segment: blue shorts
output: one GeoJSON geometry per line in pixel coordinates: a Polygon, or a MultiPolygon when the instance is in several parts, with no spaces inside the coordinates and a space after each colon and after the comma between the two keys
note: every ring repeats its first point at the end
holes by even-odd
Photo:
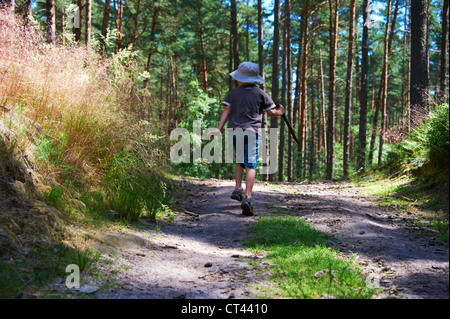
{"type": "Polygon", "coordinates": [[[249,132],[248,130],[241,134],[233,135],[233,146],[236,153],[236,163],[241,165],[243,168],[247,167],[252,169],[256,169],[257,165],[257,161],[259,150],[260,136],[255,132],[249,132]],[[237,145],[238,142],[243,144],[237,145]],[[242,147],[243,149],[243,155],[242,152],[242,147]]]}

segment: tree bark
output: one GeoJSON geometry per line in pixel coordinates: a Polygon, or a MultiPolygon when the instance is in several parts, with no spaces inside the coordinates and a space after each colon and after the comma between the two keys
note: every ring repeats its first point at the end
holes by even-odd
{"type": "Polygon", "coordinates": [[[238,67],[240,62],[239,55],[238,37],[237,20],[237,15],[236,0],[231,0],[231,21],[232,37],[233,57],[234,66],[233,68],[235,71],[238,67]]]}
{"type": "MultiPolygon", "coordinates": [[[[286,23],[287,33],[287,41],[288,45],[287,58],[287,68],[286,72],[287,82],[287,92],[286,105],[287,115],[289,122],[295,125],[293,118],[292,95],[293,91],[292,84],[292,64],[291,41],[291,19],[290,15],[291,9],[291,0],[286,0],[285,7],[286,5],[286,12],[288,13],[285,18],[287,19],[286,23]]],[[[287,173],[287,177],[288,181],[293,181],[293,165],[294,161],[293,152],[293,139],[290,133],[288,136],[288,150],[287,173]]]]}
{"type": "Polygon", "coordinates": [[[334,176],[334,149],[335,127],[335,93],[336,71],[337,44],[338,28],[339,0],[329,0],[330,16],[330,64],[329,87],[329,101],[328,118],[327,141],[327,156],[326,177],[328,180],[332,180],[334,176]]]}
{"type": "MultiPolygon", "coordinates": [[[[280,41],[279,37],[280,29],[280,0],[275,0],[274,9],[274,21],[273,44],[273,51],[272,74],[272,93],[271,91],[272,98],[275,103],[278,103],[279,93],[279,61],[280,57],[279,48],[280,41]]],[[[278,117],[271,117],[270,124],[271,128],[278,128],[278,117]]],[[[271,181],[276,181],[276,173],[272,173],[274,174],[270,174],[269,179],[271,181]]]]}
{"type": "Polygon", "coordinates": [[[368,61],[369,39],[369,0],[363,0],[363,25],[362,44],[361,51],[362,49],[361,70],[361,79],[360,104],[359,129],[358,140],[358,147],[357,170],[361,173],[365,171],[366,138],[367,126],[367,107],[368,73],[368,61]]]}
{"type": "Polygon", "coordinates": [[[84,1],[82,0],[77,0],[78,11],[79,17],[79,27],[75,28],[74,27],[75,41],[79,43],[81,40],[82,31],[83,17],[84,1]]]}
{"type": "MultiPolygon", "coordinates": [[[[290,49],[290,0],[285,0],[284,12],[283,35],[283,45],[282,68],[282,76],[281,99],[281,104],[286,107],[286,114],[288,114],[287,95],[289,91],[288,84],[288,73],[290,49]]],[[[279,169],[279,180],[284,182],[285,176],[285,141],[286,143],[285,134],[285,125],[284,121],[281,121],[280,126],[280,135],[281,135],[279,147],[279,163],[278,161],[279,169]]],[[[288,143],[289,141],[290,133],[288,135],[288,143]]],[[[288,145],[288,151],[289,149],[289,143],[288,145]]]]}
{"type": "MultiPolygon", "coordinates": [[[[388,80],[388,69],[390,53],[391,52],[392,40],[394,36],[396,20],[399,6],[399,0],[397,0],[392,21],[390,34],[388,34],[388,42],[387,51],[385,54],[385,60],[383,69],[384,75],[384,85],[383,87],[382,102],[381,125],[379,147],[378,163],[381,163],[382,159],[383,148],[384,140],[384,135],[386,131],[387,127],[387,102],[388,80]]],[[[390,0],[388,2],[388,6],[390,9],[390,0]]]]}
{"type": "Polygon", "coordinates": [[[32,20],[33,13],[32,8],[32,0],[26,0],[24,5],[24,9],[23,16],[25,23],[29,24],[32,20]]]}
{"type": "MultiPolygon", "coordinates": [[[[263,37],[263,17],[262,0],[258,0],[257,6],[258,16],[258,61],[259,69],[261,77],[265,78],[264,65],[264,51],[263,46],[264,42],[263,37]]],[[[262,180],[267,181],[269,177],[267,173],[268,166],[265,160],[262,165],[263,165],[262,172],[262,180]]],[[[263,130],[267,128],[268,126],[267,120],[267,116],[266,112],[263,112],[262,127],[263,130]]],[[[267,137],[263,141],[265,144],[265,150],[268,150],[268,142],[267,137]]],[[[265,90],[265,82],[259,86],[263,90],[265,90]]],[[[264,159],[268,159],[268,154],[261,154],[264,159]]]]}
{"type": "Polygon", "coordinates": [[[116,21],[117,34],[115,50],[115,54],[116,53],[120,50],[122,42],[123,36],[123,0],[118,0],[118,6],[115,23],[116,21]]]}
{"type": "MultiPolygon", "coordinates": [[[[428,4],[428,0],[415,0],[411,2],[411,25],[411,75],[410,90],[411,108],[425,110],[427,109],[426,96],[428,84],[427,59],[428,44],[427,43],[427,28],[428,4]]],[[[413,116],[410,121],[414,121],[413,116]]],[[[412,126],[415,123],[411,123],[412,126]]]]}
{"type": "Polygon", "coordinates": [[[356,7],[356,0],[351,0],[350,7],[349,35],[348,40],[348,53],[346,81],[346,87],[344,119],[343,159],[343,176],[348,177],[349,173],[350,151],[350,137],[351,115],[352,104],[353,94],[353,60],[354,38],[355,32],[354,28],[356,7]]]}
{"type": "Polygon", "coordinates": [[[15,9],[15,0],[0,0],[0,9],[7,8],[5,9],[11,13],[14,13],[15,9]]]}
{"type": "MultiPolygon", "coordinates": [[[[309,150],[309,157],[308,164],[309,162],[308,176],[309,180],[313,180],[313,174],[315,167],[315,161],[316,145],[315,141],[316,129],[316,122],[315,105],[314,101],[316,100],[315,96],[316,88],[315,90],[316,84],[316,80],[313,80],[311,84],[311,109],[310,107],[311,113],[310,119],[309,150]]],[[[311,73],[314,79],[316,79],[314,76],[314,70],[315,66],[314,65],[315,60],[314,57],[311,61],[311,73]]],[[[314,52],[313,47],[313,42],[311,45],[311,51],[314,52]]]]}
{"type": "Polygon", "coordinates": [[[325,97],[325,85],[324,80],[323,63],[322,58],[321,49],[319,49],[320,75],[321,84],[320,88],[321,92],[321,105],[320,116],[322,119],[322,128],[321,133],[322,147],[325,151],[325,154],[327,149],[326,140],[327,133],[326,132],[327,123],[326,116],[326,109],[325,104],[326,106],[325,97]]]}
{"type": "Polygon", "coordinates": [[[91,41],[91,29],[92,17],[92,13],[91,8],[92,10],[91,0],[86,0],[86,17],[85,36],[85,42],[87,46],[89,46],[91,41]]]}
{"type": "Polygon", "coordinates": [[[301,159],[303,176],[305,176],[306,150],[306,131],[307,103],[307,92],[308,52],[308,39],[309,27],[308,23],[309,17],[309,1],[306,1],[302,12],[303,28],[303,40],[302,63],[302,67],[300,83],[299,124],[299,134],[298,138],[300,143],[299,144],[299,154],[301,159]]]}
{"type": "Polygon", "coordinates": [[[103,54],[105,49],[106,43],[105,44],[106,39],[108,26],[110,14],[111,7],[110,6],[111,0],[105,0],[105,3],[103,15],[102,25],[100,43],[100,53],[103,54]]]}
{"type": "Polygon", "coordinates": [[[197,0],[197,9],[199,28],[199,35],[201,54],[202,65],[203,83],[203,87],[205,92],[207,92],[208,88],[208,75],[206,59],[206,55],[204,41],[203,28],[201,10],[201,0],[197,0]]]}
{"type": "MultiPolygon", "coordinates": [[[[150,42],[148,55],[147,57],[147,61],[145,69],[148,73],[149,76],[150,74],[150,70],[152,61],[152,57],[154,49],[155,32],[157,23],[157,17],[160,9],[156,6],[154,4],[153,9],[153,11],[151,28],[149,42],[150,42]]],[[[148,87],[149,79],[148,77],[144,79],[143,86],[144,91],[143,102],[144,104],[146,101],[147,89],[148,87]]],[[[148,119],[150,123],[152,119],[152,103],[150,103],[149,106],[149,112],[148,119]]]]}
{"type": "Polygon", "coordinates": [[[54,44],[55,44],[56,40],[56,23],[55,4],[55,0],[46,0],[47,14],[47,39],[49,43],[54,44]]]}
{"type": "Polygon", "coordinates": [[[131,37],[131,44],[134,49],[136,46],[138,36],[139,20],[140,10],[141,4],[141,0],[137,0],[136,9],[135,16],[134,14],[133,21],[133,29],[131,37]]]}
{"type": "Polygon", "coordinates": [[[448,78],[448,30],[449,8],[449,0],[444,0],[441,23],[441,48],[440,65],[439,94],[439,98],[442,103],[448,102],[448,97],[446,97],[448,88],[447,86],[448,78]]]}

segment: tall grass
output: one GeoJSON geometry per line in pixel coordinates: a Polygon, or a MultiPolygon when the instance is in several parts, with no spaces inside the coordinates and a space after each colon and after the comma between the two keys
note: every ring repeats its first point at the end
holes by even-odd
{"type": "MultiPolygon", "coordinates": [[[[117,196],[128,196],[121,194],[110,195],[112,191],[137,196],[141,203],[144,199],[135,190],[149,184],[158,185],[160,177],[156,183],[151,183],[157,178],[156,167],[163,165],[164,157],[146,138],[148,132],[153,128],[134,120],[132,90],[134,84],[133,71],[135,64],[133,57],[121,53],[117,56],[109,57],[100,56],[93,48],[75,45],[69,46],[47,45],[40,34],[30,26],[25,26],[10,15],[0,12],[0,132],[5,139],[15,139],[15,144],[35,164],[37,169],[56,185],[63,187],[67,196],[79,197],[88,192],[102,193],[106,204],[114,206],[117,196]],[[124,183],[123,179],[111,177],[116,169],[121,171],[118,175],[133,172],[135,176],[129,178],[133,187],[129,189],[123,187],[124,183]],[[131,153],[134,159],[124,170],[116,160],[131,153]]],[[[158,190],[153,196],[164,198],[163,191],[158,190]]],[[[136,218],[136,212],[130,215],[125,211],[124,217],[136,218]]]]}

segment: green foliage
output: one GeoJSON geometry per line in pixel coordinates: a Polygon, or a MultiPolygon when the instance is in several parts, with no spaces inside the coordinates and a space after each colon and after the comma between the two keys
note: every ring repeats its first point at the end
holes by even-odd
{"type": "Polygon", "coordinates": [[[299,217],[287,215],[283,217],[266,217],[262,218],[250,228],[252,236],[247,240],[247,246],[258,252],[266,251],[266,259],[275,264],[272,268],[273,275],[272,280],[279,289],[268,291],[268,297],[305,298],[303,299],[318,298],[325,294],[340,298],[371,298],[375,290],[366,286],[366,282],[356,264],[343,258],[337,251],[327,247],[328,236],[318,231],[299,217]]]}
{"type": "Polygon", "coordinates": [[[62,132],[58,133],[58,138],[54,139],[48,136],[42,136],[39,142],[38,141],[38,146],[36,154],[37,159],[43,162],[47,161],[53,164],[61,164],[64,154],[65,149],[67,145],[68,135],[62,132]]]}
{"type": "MultiPolygon", "coordinates": [[[[68,274],[65,271],[67,265],[72,264],[76,264],[79,268],[81,272],[90,272],[95,263],[100,261],[99,254],[88,248],[75,246],[71,247],[61,242],[50,246],[46,246],[34,247],[24,252],[25,258],[6,258],[0,259],[0,298],[13,298],[21,294],[29,293],[34,294],[38,291],[40,297],[47,297],[47,294],[51,293],[51,298],[64,297],[62,291],[49,291],[48,283],[58,277],[63,278],[68,274]]],[[[80,280],[84,280],[82,274],[80,280]]]]}
{"type": "Polygon", "coordinates": [[[58,209],[59,209],[63,208],[64,202],[64,197],[63,199],[64,193],[64,187],[60,186],[53,185],[50,189],[50,190],[44,193],[43,195],[46,202],[50,205],[58,209]]]}
{"type": "Polygon", "coordinates": [[[423,175],[438,172],[444,170],[448,170],[449,160],[449,109],[448,104],[437,105],[431,112],[428,119],[421,125],[414,128],[405,140],[399,143],[388,155],[388,161],[392,167],[399,169],[405,172],[412,172],[416,174],[423,175]]]}
{"type": "Polygon", "coordinates": [[[436,109],[430,113],[430,117],[426,124],[426,131],[425,133],[429,159],[431,164],[439,168],[448,168],[449,160],[449,104],[444,104],[436,107],[436,109]]]}
{"type": "Polygon", "coordinates": [[[154,218],[158,212],[167,210],[170,203],[171,199],[167,191],[167,182],[153,170],[145,168],[143,159],[132,153],[123,153],[116,157],[109,171],[104,180],[105,198],[106,203],[110,208],[118,213],[119,217],[125,218],[131,221],[135,221],[143,215],[154,218]]]}

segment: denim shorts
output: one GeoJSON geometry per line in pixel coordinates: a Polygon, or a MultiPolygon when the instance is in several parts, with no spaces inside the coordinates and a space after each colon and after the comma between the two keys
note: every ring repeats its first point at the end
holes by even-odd
{"type": "Polygon", "coordinates": [[[247,167],[252,169],[256,169],[257,165],[257,160],[259,152],[259,144],[261,139],[258,133],[251,131],[247,130],[243,132],[234,131],[233,136],[233,145],[236,155],[236,163],[241,165],[243,168],[247,167]]]}

